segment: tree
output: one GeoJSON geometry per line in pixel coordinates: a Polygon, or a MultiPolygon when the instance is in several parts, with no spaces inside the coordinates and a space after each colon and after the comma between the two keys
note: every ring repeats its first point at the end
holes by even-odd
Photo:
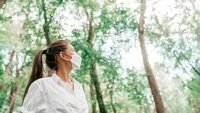
{"type": "Polygon", "coordinates": [[[41,9],[42,7],[44,22],[43,28],[44,34],[45,39],[46,37],[46,45],[48,46],[49,45],[51,41],[50,34],[50,25],[53,19],[54,14],[59,5],[62,3],[62,0],[54,1],[50,2],[51,5],[55,7],[56,8],[53,8],[49,15],[49,17],[46,15],[48,15],[47,10],[46,4],[45,4],[44,0],[42,0],[41,9]]]}
{"type": "Polygon", "coordinates": [[[200,106],[199,108],[200,101],[200,97],[199,99],[200,92],[199,88],[200,78],[197,76],[195,76],[193,80],[189,82],[189,86],[191,89],[190,95],[188,99],[189,101],[189,102],[193,108],[195,112],[196,113],[200,112],[200,106]]]}
{"type": "Polygon", "coordinates": [[[0,8],[4,7],[3,6],[6,2],[6,0],[0,0],[0,8]]]}
{"type": "Polygon", "coordinates": [[[9,61],[6,68],[4,72],[4,76],[8,76],[8,74],[10,71],[10,70],[14,56],[15,52],[13,49],[10,55],[9,61]]]}
{"type": "Polygon", "coordinates": [[[153,71],[149,63],[148,56],[145,44],[144,31],[144,17],[146,6],[146,0],[141,0],[140,12],[140,16],[138,29],[139,37],[140,46],[142,54],[144,67],[146,72],[150,88],[151,88],[152,94],[154,98],[155,106],[156,104],[156,109],[157,113],[165,113],[164,103],[163,103],[157,83],[155,79],[153,71]]]}
{"type": "MultiPolygon", "coordinates": [[[[97,71],[95,58],[94,57],[90,57],[91,61],[90,68],[89,67],[90,71],[90,75],[92,80],[92,83],[94,83],[96,93],[96,97],[99,104],[100,112],[101,113],[107,113],[104,103],[102,92],[101,90],[99,81],[97,71]]],[[[94,37],[94,33],[93,29],[94,31],[93,27],[94,29],[93,24],[93,13],[91,10],[90,15],[86,9],[86,12],[85,12],[87,16],[88,20],[88,37],[87,41],[91,48],[93,48],[94,44],[93,46],[94,37]]]]}

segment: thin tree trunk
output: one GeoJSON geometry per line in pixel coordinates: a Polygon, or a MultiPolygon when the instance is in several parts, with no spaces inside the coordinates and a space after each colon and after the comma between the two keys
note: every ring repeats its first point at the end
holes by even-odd
{"type": "Polygon", "coordinates": [[[91,78],[90,83],[90,89],[91,103],[92,113],[97,113],[96,108],[96,100],[95,95],[94,84],[91,78]]]}
{"type": "Polygon", "coordinates": [[[148,56],[146,49],[144,35],[144,17],[146,6],[146,0],[141,0],[140,15],[138,30],[139,34],[139,38],[140,46],[142,54],[144,67],[146,72],[150,88],[151,88],[151,90],[154,100],[156,108],[157,113],[165,113],[165,109],[164,106],[160,93],[159,89],[157,85],[157,83],[155,79],[154,74],[151,67],[149,63],[148,56]]]}
{"type": "Polygon", "coordinates": [[[51,41],[50,42],[49,31],[49,26],[47,18],[46,9],[45,3],[44,0],[42,0],[42,7],[43,13],[44,23],[43,27],[44,35],[46,39],[46,45],[48,46],[49,45],[51,41]]]}
{"type": "Polygon", "coordinates": [[[8,76],[8,74],[10,70],[12,63],[15,52],[13,49],[10,55],[9,61],[6,67],[4,72],[4,76],[8,76]]]}
{"type": "MultiPolygon", "coordinates": [[[[4,73],[4,77],[7,76],[9,75],[7,74],[11,71],[10,70],[13,60],[15,52],[13,49],[10,55],[9,61],[5,69],[4,73]]],[[[4,84],[0,84],[0,87],[3,91],[5,87],[5,85],[4,84]]],[[[1,109],[3,105],[0,105],[0,109],[1,109]]],[[[7,97],[2,97],[5,99],[7,97]]]]}
{"type": "MultiPolygon", "coordinates": [[[[10,70],[13,60],[15,52],[13,49],[10,55],[9,61],[5,69],[4,73],[4,77],[7,76],[9,75],[7,74],[11,71],[10,70]]],[[[4,84],[0,84],[0,88],[3,90],[5,87],[5,85],[4,84]]],[[[3,105],[0,105],[0,107],[1,109],[3,105]]],[[[5,98],[7,97],[2,97],[5,98]]]]}
{"type": "Polygon", "coordinates": [[[109,92],[111,101],[111,105],[113,110],[113,113],[117,113],[113,102],[113,90],[109,92]]]}
{"type": "MultiPolygon", "coordinates": [[[[96,93],[96,97],[98,102],[100,113],[107,113],[104,103],[104,102],[101,90],[100,85],[98,78],[98,76],[96,68],[96,62],[94,57],[91,57],[90,72],[90,76],[94,84],[96,93]]],[[[88,37],[88,38],[87,42],[89,43],[91,48],[93,48],[93,42],[92,44],[94,36],[93,33],[93,24],[92,26],[93,22],[93,18],[91,13],[91,18],[89,18],[89,16],[86,10],[87,17],[88,15],[89,22],[88,37]]]]}
{"type": "Polygon", "coordinates": [[[6,2],[6,0],[0,0],[0,10],[6,2]]]}
{"type": "Polygon", "coordinates": [[[17,96],[20,89],[20,86],[16,84],[13,84],[12,89],[11,87],[10,98],[9,96],[10,100],[9,105],[7,109],[7,112],[5,113],[13,113],[14,108],[15,104],[15,101],[17,96]]]}
{"type": "Polygon", "coordinates": [[[200,76],[200,71],[196,68],[195,67],[190,61],[189,58],[186,57],[185,54],[184,55],[181,51],[180,53],[185,59],[192,68],[194,71],[195,72],[200,76]]]}
{"type": "MultiPolygon", "coordinates": [[[[15,101],[20,88],[20,87],[17,83],[13,83],[15,84],[12,84],[12,86],[10,94],[9,103],[9,107],[7,108],[7,112],[5,113],[13,113],[14,108],[15,104],[15,101]]],[[[18,55],[16,55],[17,62],[16,65],[16,80],[19,76],[19,72],[18,63],[18,55]]]]}
{"type": "Polygon", "coordinates": [[[46,43],[47,47],[51,42],[50,35],[50,23],[51,23],[55,12],[57,8],[63,1],[64,0],[60,0],[56,7],[50,12],[49,17],[48,19],[47,14],[47,9],[45,3],[45,2],[46,1],[42,0],[42,7],[43,13],[44,23],[43,27],[44,35],[46,39],[46,43]]]}
{"type": "Polygon", "coordinates": [[[104,102],[101,90],[100,85],[98,78],[96,67],[96,64],[94,60],[92,60],[91,65],[91,69],[90,67],[91,74],[90,75],[92,79],[92,80],[94,83],[96,94],[96,96],[98,103],[100,111],[100,113],[107,113],[104,103],[104,102]]]}
{"type": "Polygon", "coordinates": [[[113,102],[113,89],[115,82],[114,83],[115,77],[113,76],[111,83],[112,83],[111,90],[109,91],[111,102],[112,107],[113,111],[113,113],[116,113],[116,109],[113,102]]]}

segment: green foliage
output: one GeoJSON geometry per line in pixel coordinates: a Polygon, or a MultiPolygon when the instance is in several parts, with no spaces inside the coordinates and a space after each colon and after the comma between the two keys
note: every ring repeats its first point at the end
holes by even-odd
{"type": "Polygon", "coordinates": [[[136,27],[137,27],[137,23],[135,17],[130,11],[129,9],[122,8],[118,8],[111,10],[111,11],[105,8],[101,10],[101,15],[99,17],[100,20],[98,24],[95,28],[94,30],[95,34],[99,34],[97,33],[102,32],[102,34],[106,36],[107,34],[108,36],[111,32],[114,33],[110,30],[114,30],[115,31],[114,34],[118,35],[128,30],[135,31],[136,27]]]}
{"type": "MultiPolygon", "coordinates": [[[[21,87],[16,100],[16,106],[14,112],[18,112],[18,109],[21,104],[21,98],[24,92],[32,64],[33,57],[37,51],[46,48],[46,40],[44,35],[47,29],[49,29],[49,37],[51,41],[62,39],[69,41],[73,45],[75,49],[82,57],[82,63],[80,69],[72,73],[72,76],[82,83],[83,83],[86,88],[86,94],[89,99],[90,78],[89,74],[91,61],[95,59],[99,81],[101,84],[102,92],[106,107],[109,113],[113,113],[113,105],[119,113],[129,112],[127,113],[139,112],[137,113],[147,112],[149,113],[154,111],[152,100],[148,95],[149,95],[146,77],[143,73],[142,75],[143,70],[124,69],[121,60],[122,51],[128,51],[134,44],[134,42],[137,37],[137,31],[138,23],[136,18],[138,15],[134,14],[138,11],[124,7],[118,7],[117,1],[113,0],[97,1],[99,0],[78,0],[74,1],[60,0],[45,1],[43,5],[41,0],[34,0],[24,1],[22,0],[12,1],[11,0],[7,2],[5,9],[0,9],[0,70],[0,112],[4,113],[9,103],[9,96],[11,87],[15,84],[19,84],[21,87]],[[14,50],[19,54],[19,70],[20,76],[16,78],[15,74],[17,61],[14,59],[8,76],[4,76],[4,70],[7,64],[8,58],[8,52],[1,52],[5,50],[14,50]],[[58,8],[66,8],[71,13],[61,15],[61,17],[71,17],[78,21],[80,26],[76,27],[75,23],[70,23],[71,21],[67,20],[66,25],[72,27],[65,29],[65,23],[60,23],[57,16],[62,11],[58,8]],[[92,19],[93,25],[93,34],[94,32],[93,49],[88,42],[88,21],[92,19]],[[22,17],[22,20],[16,20],[19,24],[15,24],[13,17],[22,17]],[[8,12],[6,10],[15,6],[15,8],[20,7],[19,9],[8,12]],[[63,34],[64,29],[73,31],[69,34],[63,34]],[[16,2],[17,6],[10,4],[16,2]],[[72,6],[77,9],[71,9],[72,6]],[[46,12],[46,19],[44,15],[46,12]],[[80,21],[77,17],[81,18],[80,21]]],[[[178,31],[175,31],[180,33],[173,34],[169,25],[170,22],[173,22],[173,18],[168,21],[159,22],[160,19],[155,19],[153,15],[155,20],[150,20],[150,25],[147,20],[145,32],[146,40],[147,44],[152,43],[158,48],[159,48],[164,58],[163,67],[167,69],[166,75],[170,74],[171,69],[178,69],[179,72],[186,72],[195,75],[191,81],[187,80],[182,83],[192,89],[184,91],[189,93],[188,101],[190,106],[182,103],[176,103],[181,107],[166,106],[169,112],[175,113],[182,112],[181,106],[187,108],[185,112],[192,113],[194,108],[195,113],[200,112],[200,101],[199,97],[200,93],[199,86],[200,82],[199,75],[196,71],[199,71],[199,55],[200,51],[199,40],[200,36],[199,31],[200,28],[198,22],[194,24],[189,21],[195,29],[189,28],[189,35],[178,31]],[[190,36],[192,34],[192,40],[196,43],[191,43],[190,36]],[[171,61],[168,64],[164,61],[171,61]]],[[[175,101],[170,102],[172,103],[166,105],[174,105],[175,101]]],[[[162,94],[167,94],[168,92],[163,91],[162,94]]],[[[167,20],[164,16],[162,19],[167,20]]],[[[89,105],[93,102],[90,100],[89,105]]]]}
{"type": "MultiPolygon", "coordinates": [[[[4,71],[3,73],[3,65],[0,65],[0,79],[2,79],[3,75],[4,71]]],[[[4,55],[0,54],[0,64],[3,64],[3,56],[4,55]]]]}
{"type": "Polygon", "coordinates": [[[193,80],[189,82],[189,86],[191,89],[191,94],[188,99],[189,100],[191,105],[193,108],[195,112],[196,113],[200,112],[200,106],[199,108],[200,100],[200,96],[199,98],[200,92],[200,87],[199,89],[200,83],[200,77],[199,76],[195,76],[193,80]]]}
{"type": "Polygon", "coordinates": [[[145,89],[147,86],[147,81],[145,81],[146,77],[146,76],[133,71],[134,70],[126,70],[128,71],[128,75],[130,75],[123,80],[126,82],[127,82],[124,87],[125,87],[124,89],[128,94],[129,99],[138,104],[141,105],[146,103],[147,105],[147,98],[145,96],[145,89]]]}
{"type": "Polygon", "coordinates": [[[74,1],[77,6],[80,7],[85,8],[83,9],[88,9],[92,11],[98,11],[100,9],[100,5],[97,0],[78,0],[74,1]]]}

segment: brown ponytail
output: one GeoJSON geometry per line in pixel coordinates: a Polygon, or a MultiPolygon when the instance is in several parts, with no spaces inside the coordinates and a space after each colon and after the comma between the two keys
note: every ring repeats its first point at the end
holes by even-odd
{"type": "Polygon", "coordinates": [[[44,54],[46,55],[46,59],[45,61],[48,67],[53,70],[57,70],[57,65],[58,67],[57,60],[57,56],[61,51],[65,51],[67,49],[68,43],[67,41],[63,40],[59,40],[57,41],[52,43],[48,45],[48,46],[46,50],[41,50],[35,55],[33,63],[32,71],[26,88],[23,96],[22,103],[23,104],[24,99],[26,95],[31,84],[38,79],[43,77],[43,66],[42,55],[44,54]]]}
{"type": "Polygon", "coordinates": [[[23,102],[24,100],[24,99],[26,95],[31,84],[32,83],[36,80],[43,77],[43,65],[42,58],[43,50],[40,50],[35,56],[34,58],[32,70],[28,83],[23,96],[23,102]]]}

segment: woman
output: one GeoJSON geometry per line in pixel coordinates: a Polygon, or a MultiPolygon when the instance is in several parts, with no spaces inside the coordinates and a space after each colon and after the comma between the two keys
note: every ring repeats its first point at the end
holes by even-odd
{"type": "Polygon", "coordinates": [[[75,51],[72,45],[71,45],[67,42],[63,40],[59,40],[50,44],[47,48],[47,49],[39,51],[36,55],[34,59],[32,71],[27,87],[24,94],[23,100],[23,104],[21,108],[21,112],[24,113],[89,113],[88,106],[84,92],[82,86],[73,78],[70,75],[71,70],[74,70],[79,68],[81,64],[81,58],[75,51]],[[46,56],[46,65],[51,69],[55,71],[55,73],[50,77],[44,77],[43,70],[42,54],[46,56]]]}

